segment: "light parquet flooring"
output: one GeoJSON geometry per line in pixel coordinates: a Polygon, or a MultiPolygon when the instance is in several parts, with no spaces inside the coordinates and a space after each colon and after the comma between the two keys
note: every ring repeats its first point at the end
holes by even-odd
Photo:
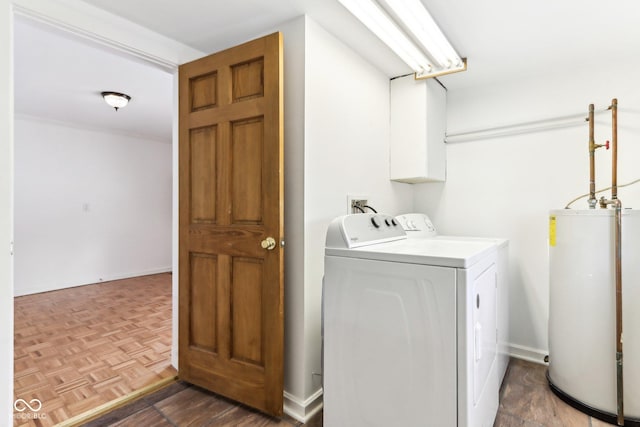
{"type": "MultiPolygon", "coordinates": [[[[171,340],[171,273],[165,273],[71,288],[15,298],[14,361],[14,398],[30,402],[36,398],[43,404],[39,412],[14,410],[14,426],[51,426],[178,373],[170,366],[171,340]]],[[[18,404],[20,410],[25,406],[18,404]]]]}

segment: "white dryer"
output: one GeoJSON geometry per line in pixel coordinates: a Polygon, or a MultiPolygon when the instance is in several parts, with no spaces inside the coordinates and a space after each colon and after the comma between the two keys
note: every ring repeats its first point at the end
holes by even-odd
{"type": "Polygon", "coordinates": [[[323,296],[323,337],[324,425],[357,427],[392,426],[492,426],[497,412],[499,385],[496,373],[496,245],[488,241],[409,239],[397,220],[390,216],[378,214],[356,214],[336,218],[329,226],[326,242],[323,296]]]}
{"type": "Polygon", "coordinates": [[[394,217],[406,233],[408,238],[471,241],[486,241],[496,245],[497,253],[497,281],[498,285],[497,292],[497,319],[498,339],[497,360],[498,366],[497,373],[501,384],[505,375],[509,360],[508,286],[508,239],[498,238],[458,236],[440,235],[429,217],[422,213],[408,213],[394,217]]]}

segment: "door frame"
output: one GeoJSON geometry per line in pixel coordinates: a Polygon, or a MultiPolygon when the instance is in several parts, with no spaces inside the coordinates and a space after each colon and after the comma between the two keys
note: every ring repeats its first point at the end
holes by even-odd
{"type": "MultiPolygon", "coordinates": [[[[9,7],[1,13],[8,13],[11,22],[18,15],[51,25],[57,28],[108,47],[127,55],[144,60],[173,75],[172,124],[172,269],[172,329],[171,363],[177,370],[178,362],[178,191],[178,65],[207,55],[206,54],[123,19],[110,14],[103,10],[87,4],[71,4],[64,0],[9,0],[0,7],[9,7]]],[[[7,389],[0,388],[0,425],[4,419],[13,421],[13,340],[11,340],[11,350],[5,353],[6,362],[0,359],[0,377],[9,379],[7,389]]],[[[7,290],[10,295],[10,309],[7,313],[9,321],[4,323],[6,329],[0,331],[0,336],[14,337],[13,310],[14,283],[13,272],[13,257],[10,253],[7,290]]],[[[10,136],[8,143],[10,170],[9,187],[13,196],[15,175],[13,170],[14,150],[13,125],[15,113],[11,108],[8,115],[0,118],[7,121],[10,136]]],[[[14,228],[13,211],[14,207],[12,202],[8,208],[9,214],[8,229],[12,241],[14,228]]],[[[11,88],[8,98],[12,106],[14,101],[13,90],[15,82],[12,71],[6,85],[11,88]]],[[[14,37],[14,28],[12,24],[5,30],[11,42],[14,37]]],[[[9,58],[8,64],[13,70],[13,58],[9,58]]]]}

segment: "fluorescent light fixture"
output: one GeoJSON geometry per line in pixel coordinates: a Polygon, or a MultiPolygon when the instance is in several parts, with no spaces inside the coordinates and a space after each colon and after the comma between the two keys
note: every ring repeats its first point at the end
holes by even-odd
{"type": "Polygon", "coordinates": [[[338,0],[346,8],[379,38],[386,44],[406,63],[416,72],[416,78],[427,78],[466,70],[466,60],[459,56],[448,41],[420,0],[338,0]]]}
{"type": "Polygon", "coordinates": [[[342,5],[346,8],[364,24],[370,30],[394,51],[398,56],[414,70],[425,70],[430,68],[430,63],[428,59],[414,44],[389,18],[376,2],[368,0],[339,0],[342,5]]]}
{"type": "Polygon", "coordinates": [[[104,91],[106,92],[101,92],[101,94],[106,103],[117,111],[118,109],[126,106],[131,99],[130,96],[122,93],[109,91],[104,91]]]}

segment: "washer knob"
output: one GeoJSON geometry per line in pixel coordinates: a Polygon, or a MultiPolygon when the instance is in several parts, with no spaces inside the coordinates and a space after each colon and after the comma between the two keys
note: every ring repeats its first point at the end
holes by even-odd
{"type": "Polygon", "coordinates": [[[374,226],[375,228],[379,228],[381,225],[380,219],[378,217],[374,216],[371,217],[371,222],[374,226]]]}

